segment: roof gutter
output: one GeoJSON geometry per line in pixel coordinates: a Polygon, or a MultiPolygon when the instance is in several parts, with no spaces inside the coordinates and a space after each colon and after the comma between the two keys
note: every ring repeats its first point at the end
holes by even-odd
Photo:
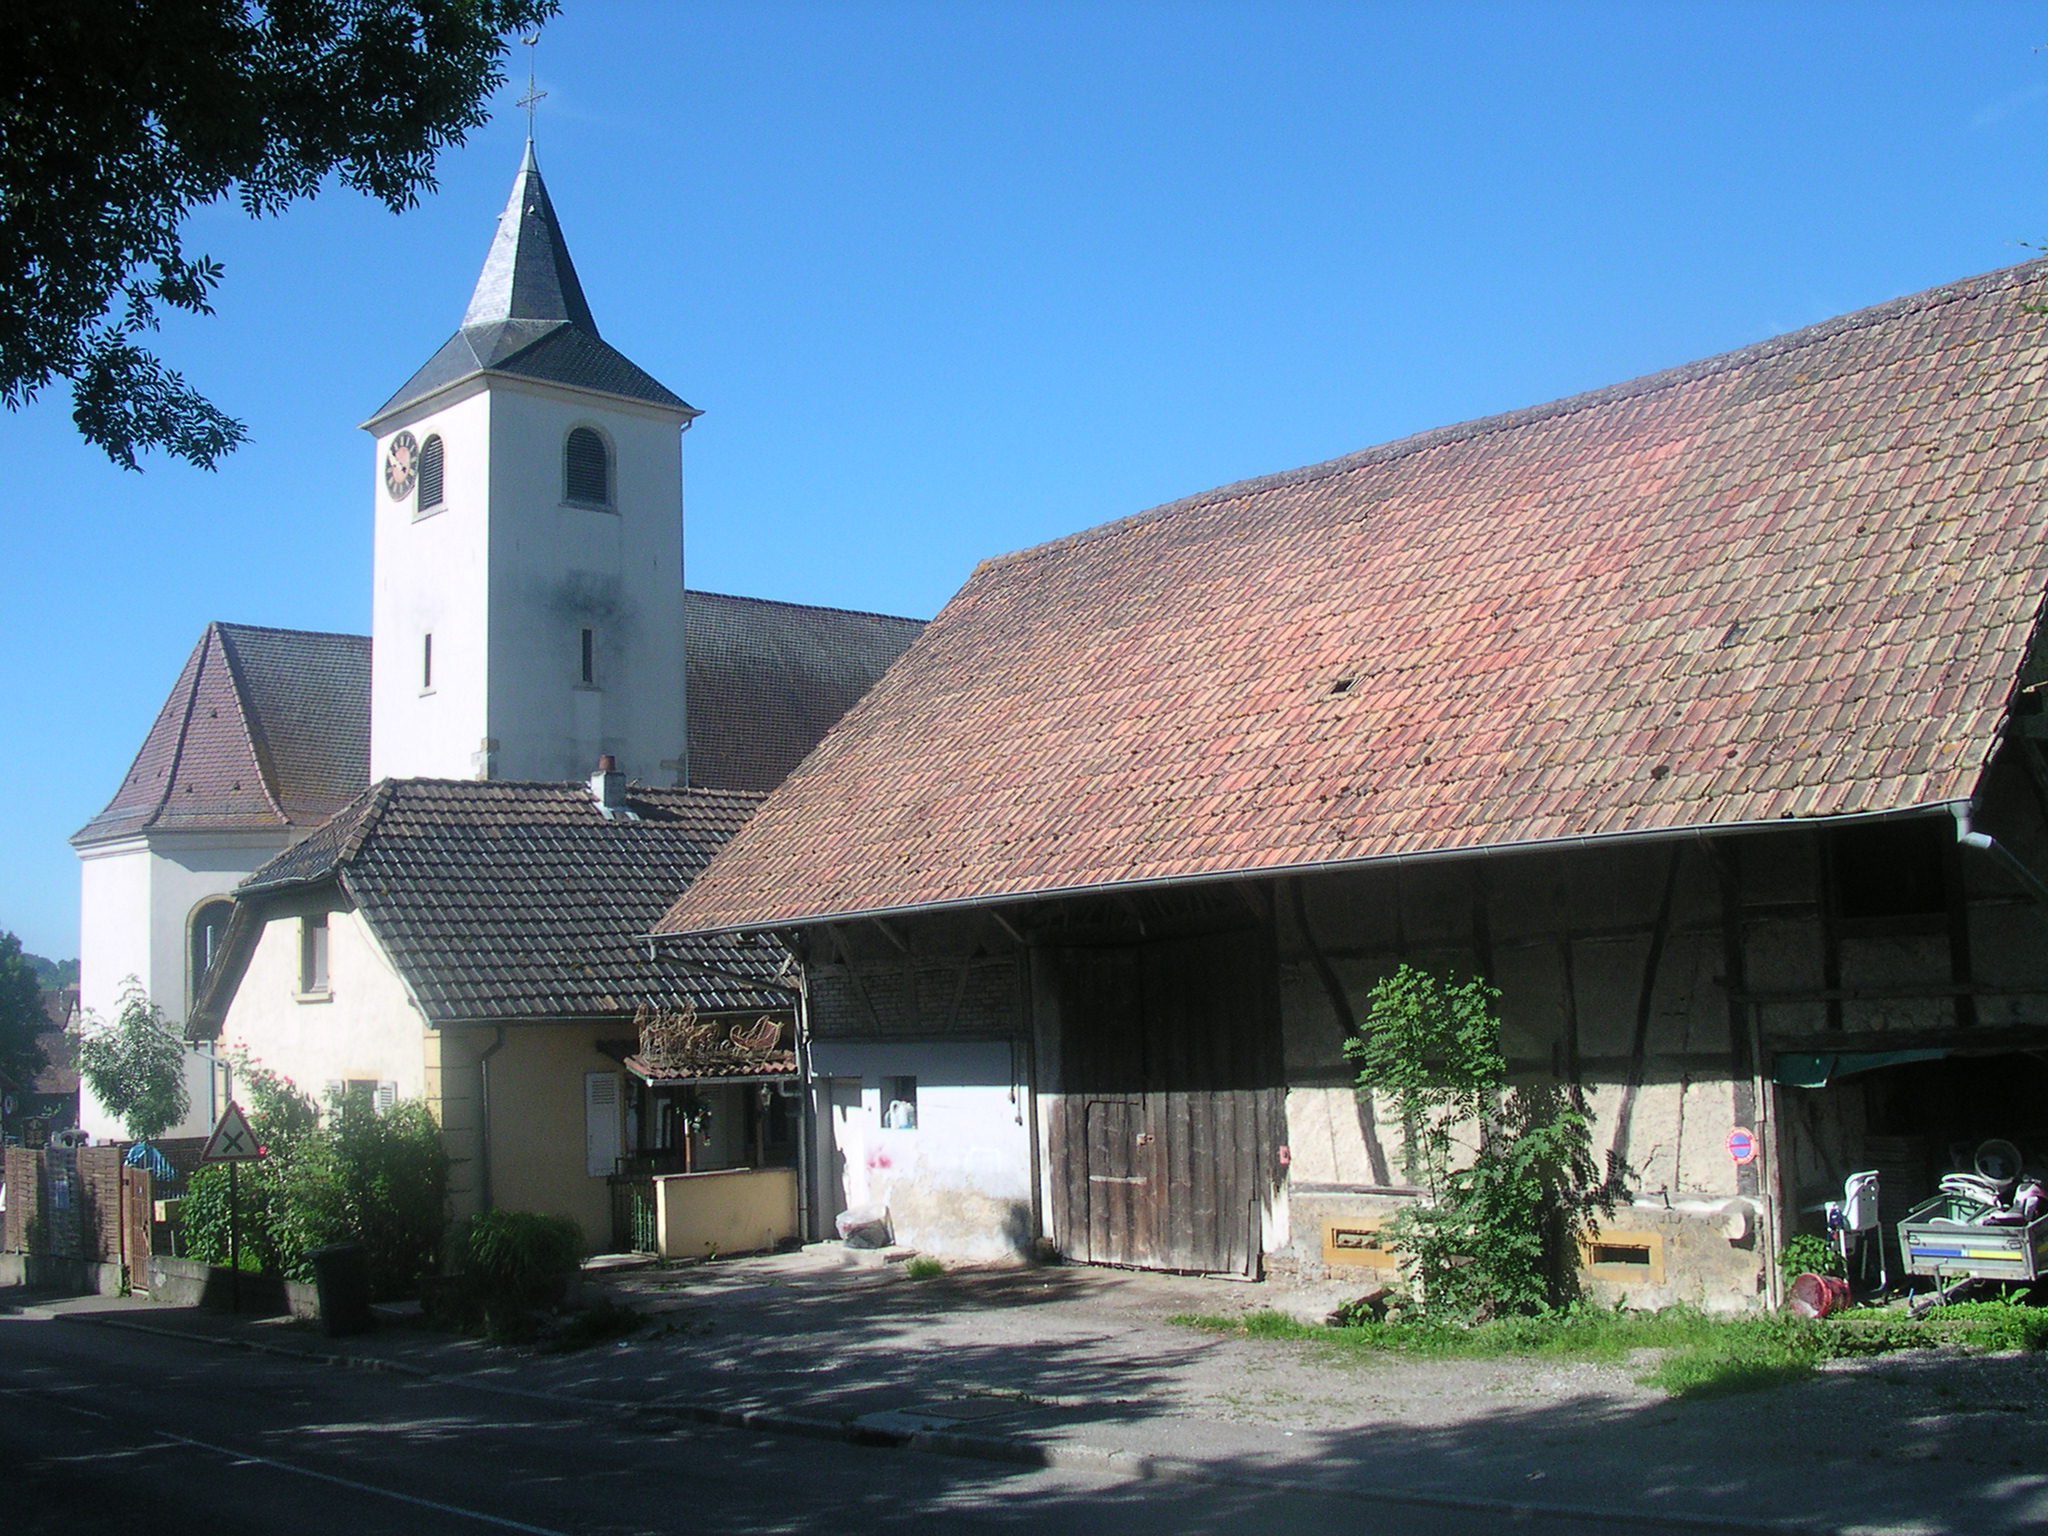
{"type": "Polygon", "coordinates": [[[2030,867],[2008,848],[1974,826],[1972,805],[1968,802],[1960,802],[1952,806],[1956,829],[1956,839],[1959,844],[1986,852],[2024,887],[2037,902],[2048,904],[2048,885],[2030,867]]]}
{"type": "Polygon", "coordinates": [[[649,941],[765,932],[836,922],[964,910],[1087,895],[1114,894],[1383,867],[1399,867],[1486,855],[1643,845],[1826,826],[1864,825],[1941,814],[1962,817],[1969,811],[1969,801],[1938,801],[1899,809],[1828,816],[1720,823],[1703,826],[1586,834],[1325,861],[1233,869],[1187,875],[1143,877],[1079,885],[991,894],[865,909],[837,911],[646,935],[649,941]]]}

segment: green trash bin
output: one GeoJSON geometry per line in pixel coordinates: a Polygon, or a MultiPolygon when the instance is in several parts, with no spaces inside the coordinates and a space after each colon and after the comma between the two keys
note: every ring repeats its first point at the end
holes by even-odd
{"type": "Polygon", "coordinates": [[[375,1325],[371,1307],[367,1249],[360,1243],[340,1242],[314,1249],[307,1255],[313,1268],[322,1331],[331,1338],[366,1333],[375,1325]]]}

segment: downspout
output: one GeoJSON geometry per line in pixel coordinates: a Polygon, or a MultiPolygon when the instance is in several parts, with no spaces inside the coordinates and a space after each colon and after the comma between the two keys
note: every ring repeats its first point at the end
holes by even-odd
{"type": "Polygon", "coordinates": [[[487,1212],[493,1209],[490,1068],[490,1060],[506,1043],[505,1026],[497,1025],[493,1043],[478,1056],[478,1066],[480,1087],[479,1110],[479,1165],[478,1186],[480,1210],[487,1212]]]}
{"type": "Polygon", "coordinates": [[[1956,839],[1959,844],[1986,852],[2004,869],[2020,883],[2036,901],[2048,906],[2048,885],[2015,854],[1988,834],[1976,829],[1973,824],[1972,807],[1969,802],[1958,802],[1952,807],[1956,828],[1956,839]]]}
{"type": "Polygon", "coordinates": [[[794,1004],[793,1031],[798,1071],[796,1116],[798,1141],[797,1193],[798,1197],[797,1228],[800,1240],[805,1243],[819,1239],[813,1228],[814,1185],[820,1173],[812,1165],[814,1099],[810,1047],[808,968],[799,966],[794,1004]]]}

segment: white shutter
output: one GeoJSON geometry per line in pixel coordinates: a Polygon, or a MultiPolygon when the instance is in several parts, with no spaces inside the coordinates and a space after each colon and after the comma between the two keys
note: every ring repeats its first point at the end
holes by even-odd
{"type": "Polygon", "coordinates": [[[397,1102],[397,1084],[391,1080],[377,1083],[374,1098],[375,1111],[380,1115],[388,1114],[397,1102]]]}
{"type": "Polygon", "coordinates": [[[590,1177],[604,1177],[615,1173],[621,1150],[621,1098],[619,1074],[594,1072],[585,1074],[586,1170],[590,1177]]]}

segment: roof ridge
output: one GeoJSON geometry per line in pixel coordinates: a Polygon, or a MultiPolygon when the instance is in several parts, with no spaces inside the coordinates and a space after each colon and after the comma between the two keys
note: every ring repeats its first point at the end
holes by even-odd
{"type": "Polygon", "coordinates": [[[200,692],[205,681],[207,657],[218,637],[219,623],[211,621],[197,646],[191,662],[191,684],[187,690],[175,730],[175,739],[162,778],[162,786],[141,826],[153,826],[167,808],[183,762],[200,692]]]}
{"type": "Polygon", "coordinates": [[[1310,484],[1440,447],[1565,417],[1596,407],[1650,395],[1868,328],[1901,315],[1927,310],[2021,282],[2048,269],[2048,257],[2039,257],[1904,295],[1703,358],[1553,400],[1430,429],[1305,466],[1228,483],[1161,503],[1148,509],[979,562],[976,571],[1019,563],[1182,513],[1272,489],[1310,484]]]}
{"type": "Polygon", "coordinates": [[[247,633],[370,641],[370,635],[343,631],[310,630],[278,626],[260,625],[229,621],[216,620],[211,622],[211,627],[247,633]]]}
{"type": "Polygon", "coordinates": [[[268,738],[250,706],[247,680],[229,637],[229,626],[217,621],[211,627],[217,634],[243,736],[249,747],[257,768],[259,784],[267,801],[282,821],[289,825],[292,819],[286,812],[275,785],[277,776],[274,758],[268,738]]]}
{"type": "Polygon", "coordinates": [[[872,610],[854,609],[835,605],[804,603],[787,600],[685,587],[685,601],[692,597],[707,597],[764,606],[885,619],[894,622],[922,625],[929,624],[929,620],[872,610]]]}

